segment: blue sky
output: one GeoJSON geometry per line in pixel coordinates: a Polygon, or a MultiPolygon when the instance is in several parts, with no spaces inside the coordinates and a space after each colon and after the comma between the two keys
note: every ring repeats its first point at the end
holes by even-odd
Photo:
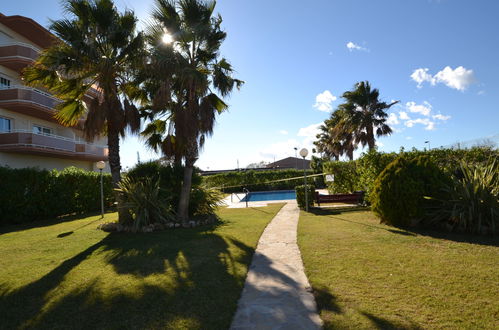
{"type": "MultiPolygon", "coordinates": [[[[389,119],[395,134],[378,139],[379,149],[387,151],[399,150],[401,146],[408,148],[425,148],[424,141],[430,140],[431,148],[499,134],[499,112],[497,98],[499,87],[498,1],[420,0],[381,0],[305,1],[221,0],[216,5],[224,20],[223,28],[229,33],[221,52],[235,66],[238,78],[247,81],[241,90],[234,93],[228,101],[230,110],[220,116],[213,137],[208,140],[198,162],[202,169],[236,168],[238,160],[241,168],[252,162],[268,161],[294,155],[294,148],[311,147],[318,126],[341,101],[340,95],[359,81],[367,80],[380,91],[383,101],[400,100],[400,104],[391,109],[389,119]]],[[[4,14],[29,16],[47,27],[49,18],[58,19],[62,14],[58,0],[32,1],[19,0],[3,3],[1,9],[4,14]]],[[[138,150],[142,160],[154,157],[136,138],[127,138],[122,147],[122,166],[133,166],[138,150]]],[[[152,7],[153,0],[116,0],[117,7],[134,9],[140,19],[145,21],[152,7]]]]}

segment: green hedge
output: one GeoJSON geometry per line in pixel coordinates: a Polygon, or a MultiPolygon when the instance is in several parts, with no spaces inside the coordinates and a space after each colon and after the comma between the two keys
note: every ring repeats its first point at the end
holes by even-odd
{"type": "MultiPolygon", "coordinates": [[[[22,223],[51,218],[72,213],[81,213],[100,210],[100,173],[87,171],[73,167],[60,171],[54,170],[50,171],[33,168],[15,169],[0,166],[0,225],[10,223],[22,223]]],[[[104,174],[104,192],[106,205],[110,206],[114,201],[110,174],[104,174]]]]}
{"type": "MultiPolygon", "coordinates": [[[[213,175],[203,177],[203,181],[207,188],[216,187],[222,188],[222,191],[229,193],[242,191],[242,188],[247,188],[251,191],[293,190],[296,185],[303,182],[303,170],[297,170],[291,169],[289,170],[280,170],[258,171],[251,170],[243,171],[236,171],[213,175]],[[286,179],[294,177],[301,177],[300,179],[281,181],[282,182],[267,183],[271,181],[286,179]]],[[[307,175],[313,174],[311,170],[308,170],[307,175]]]]}
{"type": "Polygon", "coordinates": [[[425,210],[430,202],[424,197],[431,196],[441,200],[442,196],[442,188],[450,184],[451,180],[450,174],[442,170],[427,156],[421,156],[414,158],[404,155],[391,162],[378,177],[375,182],[371,197],[372,205],[372,209],[380,218],[382,223],[400,227],[407,227],[416,225],[423,221],[425,216],[425,210]]]}
{"type": "MultiPolygon", "coordinates": [[[[306,203],[305,198],[305,185],[295,186],[296,194],[296,198],[299,208],[304,209],[305,209],[306,203]]],[[[315,191],[315,186],[313,185],[308,184],[306,187],[307,187],[308,202],[309,207],[313,206],[315,191]]]]}
{"type": "Polygon", "coordinates": [[[372,203],[371,193],[373,189],[375,180],[386,167],[399,156],[403,156],[410,160],[422,156],[428,157],[436,166],[445,171],[451,173],[455,172],[459,167],[461,162],[472,163],[483,163],[499,156],[499,151],[490,147],[474,147],[469,149],[433,149],[429,151],[422,151],[414,149],[410,151],[406,151],[401,149],[400,153],[389,153],[379,152],[375,150],[365,153],[359,158],[353,161],[330,161],[323,164],[324,174],[334,174],[334,182],[328,184],[328,190],[332,193],[350,193],[356,191],[366,191],[365,200],[372,203]]]}

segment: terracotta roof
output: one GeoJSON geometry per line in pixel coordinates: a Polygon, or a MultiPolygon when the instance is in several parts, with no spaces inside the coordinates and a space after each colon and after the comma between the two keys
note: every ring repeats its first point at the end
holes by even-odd
{"type": "Polygon", "coordinates": [[[8,27],[26,38],[42,48],[47,48],[58,39],[55,36],[42,26],[35,21],[30,18],[18,15],[6,16],[0,13],[0,23],[8,27]]]}

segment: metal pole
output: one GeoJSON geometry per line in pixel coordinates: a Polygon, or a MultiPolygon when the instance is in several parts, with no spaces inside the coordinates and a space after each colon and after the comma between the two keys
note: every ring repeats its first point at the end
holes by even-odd
{"type": "Polygon", "coordinates": [[[103,187],[103,176],[102,169],[100,169],[100,184],[101,202],[101,218],[104,218],[104,204],[103,187]]]}
{"type": "MultiPolygon", "coordinates": [[[[305,166],[303,167],[304,171],[304,176],[305,192],[305,198],[306,205],[305,207],[307,213],[309,211],[308,204],[308,196],[307,185],[306,170],[305,166]]],[[[303,157],[304,163],[305,161],[305,157],[303,157]]]]}

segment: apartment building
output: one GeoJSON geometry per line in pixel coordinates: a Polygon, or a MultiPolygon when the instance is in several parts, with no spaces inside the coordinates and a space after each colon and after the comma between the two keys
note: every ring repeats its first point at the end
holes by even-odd
{"type": "Polygon", "coordinates": [[[28,87],[23,85],[20,75],[23,68],[32,63],[37,57],[41,50],[51,45],[55,38],[51,33],[33,20],[22,16],[5,16],[0,13],[0,166],[8,166],[12,168],[37,167],[45,169],[63,169],[69,166],[74,166],[88,170],[95,170],[95,162],[102,160],[107,161],[108,150],[106,145],[107,139],[102,138],[91,143],[82,138],[82,131],[76,128],[61,126],[54,117],[56,104],[60,101],[43,90],[28,87]]]}

